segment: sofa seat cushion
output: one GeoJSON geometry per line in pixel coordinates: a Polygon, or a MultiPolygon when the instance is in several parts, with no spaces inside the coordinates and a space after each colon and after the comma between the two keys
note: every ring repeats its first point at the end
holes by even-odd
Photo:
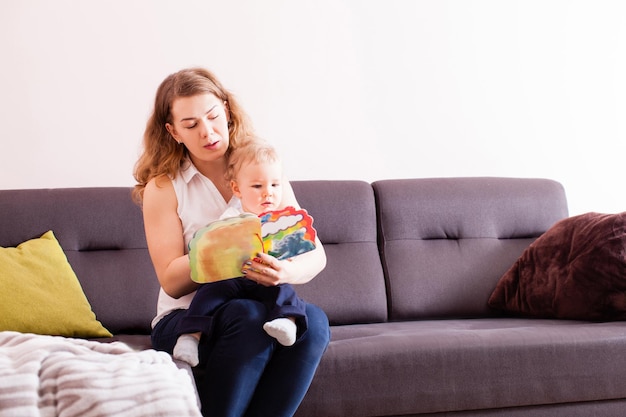
{"type": "Polygon", "coordinates": [[[626,398],[626,385],[622,370],[626,368],[626,323],[617,322],[607,323],[510,318],[488,318],[461,320],[439,320],[336,326],[332,327],[332,340],[297,416],[343,416],[348,415],[371,416],[446,412],[626,398]]]}

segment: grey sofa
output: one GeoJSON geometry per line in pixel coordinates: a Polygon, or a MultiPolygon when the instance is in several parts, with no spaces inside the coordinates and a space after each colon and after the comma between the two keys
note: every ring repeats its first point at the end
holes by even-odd
{"type": "MultiPolygon", "coordinates": [[[[368,416],[626,416],[626,325],[621,322],[606,323],[506,317],[488,308],[486,303],[498,280],[530,243],[568,213],[564,188],[557,182],[541,179],[482,178],[378,180],[372,184],[359,181],[297,181],[292,184],[300,203],[309,211],[328,255],[327,267],[314,281],[296,288],[301,296],[325,309],[332,324],[332,339],[297,417],[368,416]]],[[[158,285],[146,248],[140,209],[130,199],[130,188],[70,188],[64,189],[0,191],[0,246],[13,246],[53,229],[99,320],[119,339],[137,348],[150,348],[150,320],[154,317],[158,285]]]]}

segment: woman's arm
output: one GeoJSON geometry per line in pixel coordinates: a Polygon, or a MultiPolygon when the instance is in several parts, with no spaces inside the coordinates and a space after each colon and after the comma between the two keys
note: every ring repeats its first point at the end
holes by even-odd
{"type": "Polygon", "coordinates": [[[182,226],[177,213],[177,200],[173,186],[168,177],[160,177],[150,181],[144,190],[143,207],[144,225],[149,252],[160,284],[166,293],[172,297],[178,298],[195,290],[198,285],[191,280],[190,275],[189,257],[184,253],[184,240],[182,226]]]}
{"type": "MultiPolygon", "coordinates": [[[[326,257],[324,249],[321,242],[316,235],[316,248],[311,251],[286,260],[278,260],[271,256],[266,254],[259,254],[259,259],[263,262],[252,261],[251,266],[254,270],[249,270],[246,274],[247,277],[261,284],[270,286],[284,283],[297,284],[301,284],[311,281],[326,265],[326,257]]],[[[298,209],[300,208],[292,188],[288,181],[285,180],[283,188],[283,200],[281,207],[292,206],[298,209]]]]}

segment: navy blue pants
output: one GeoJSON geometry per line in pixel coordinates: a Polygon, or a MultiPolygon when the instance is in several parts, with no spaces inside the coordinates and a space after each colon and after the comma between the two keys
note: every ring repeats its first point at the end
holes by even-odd
{"type": "Polygon", "coordinates": [[[298,297],[293,287],[289,284],[283,284],[276,286],[264,286],[243,277],[203,284],[199,287],[184,317],[179,320],[178,327],[179,335],[198,332],[202,332],[203,336],[210,337],[212,329],[213,316],[227,302],[236,299],[249,299],[259,301],[265,305],[268,313],[266,322],[278,318],[293,317],[296,321],[298,339],[306,331],[308,326],[304,301],[298,297]]]}
{"type": "MultiPolygon", "coordinates": [[[[212,338],[202,338],[199,345],[198,392],[201,400],[203,416],[212,417],[284,417],[293,416],[304,397],[330,339],[329,323],[325,313],[317,306],[305,303],[305,309],[308,320],[308,330],[293,346],[284,347],[261,328],[267,317],[267,308],[262,302],[248,299],[235,299],[227,302],[214,314],[212,338]]],[[[153,348],[171,353],[178,337],[178,322],[185,314],[187,310],[176,310],[166,316],[157,323],[152,332],[153,348]]]]}

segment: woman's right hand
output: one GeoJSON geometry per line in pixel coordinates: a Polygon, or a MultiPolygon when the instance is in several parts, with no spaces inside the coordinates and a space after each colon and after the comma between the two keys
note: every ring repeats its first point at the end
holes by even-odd
{"type": "Polygon", "coordinates": [[[171,180],[167,177],[163,176],[151,180],[145,187],[143,199],[143,212],[145,232],[149,251],[160,285],[167,294],[174,298],[179,298],[195,290],[198,285],[191,280],[190,275],[189,257],[184,252],[184,240],[182,227],[177,212],[177,200],[171,180]]]}

